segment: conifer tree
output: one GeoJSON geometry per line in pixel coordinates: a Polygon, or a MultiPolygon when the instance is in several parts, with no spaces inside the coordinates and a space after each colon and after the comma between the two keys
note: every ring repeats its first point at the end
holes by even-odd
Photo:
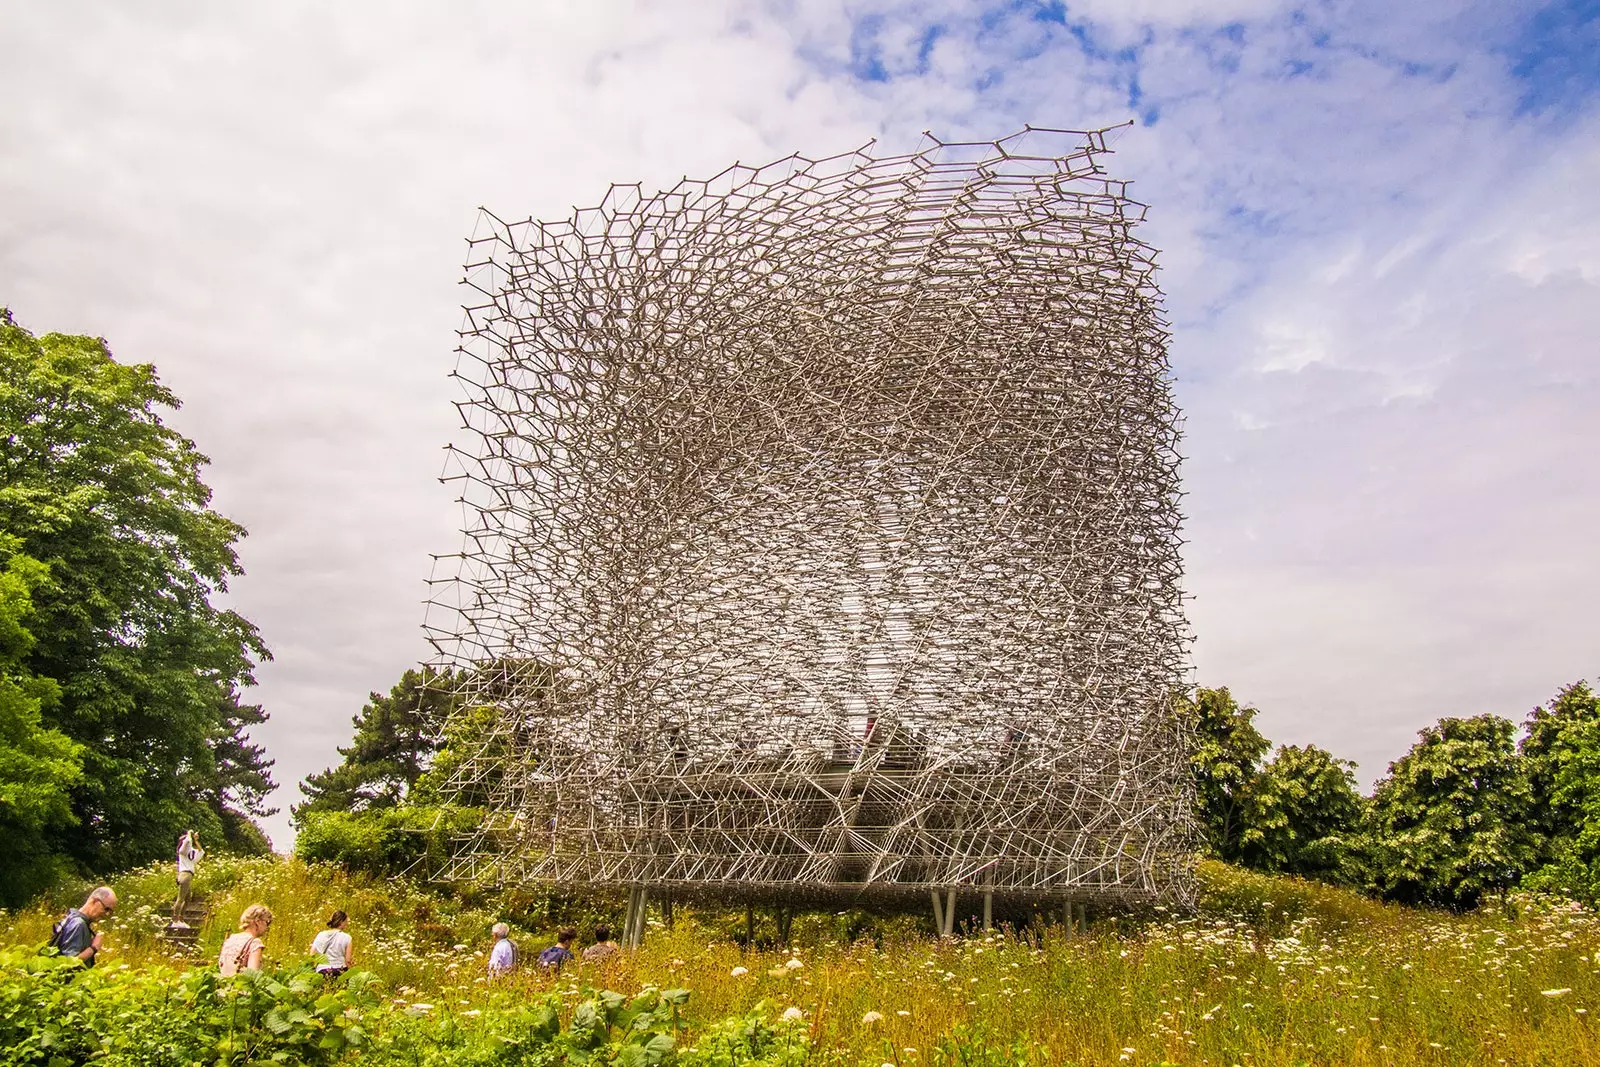
{"type": "Polygon", "coordinates": [[[310,814],[327,811],[357,811],[394,807],[404,802],[417,782],[428,769],[440,745],[444,726],[453,706],[453,679],[428,668],[407,670],[386,695],[372,691],[367,704],[353,718],[354,736],[350,744],[337,750],[343,760],[338,765],[308,776],[300,786],[306,800],[292,809],[297,826],[310,814]]]}

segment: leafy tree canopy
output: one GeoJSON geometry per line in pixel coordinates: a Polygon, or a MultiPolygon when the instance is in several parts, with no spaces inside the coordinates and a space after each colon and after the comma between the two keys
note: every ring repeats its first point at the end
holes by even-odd
{"type": "Polygon", "coordinates": [[[1369,831],[1376,886],[1386,897],[1408,903],[1470,908],[1486,893],[1505,890],[1518,881],[1534,857],[1535,835],[1530,825],[1531,793],[1515,742],[1516,726],[1508,719],[1486,714],[1471,718],[1447,718],[1422,731],[1410,753],[1390,765],[1388,777],[1378,784],[1371,801],[1369,831]]]}
{"type": "Polygon", "coordinates": [[[69,789],[81,782],[82,748],[60,732],[45,725],[40,711],[59,700],[59,688],[53,680],[33,675],[24,662],[35,641],[26,624],[33,613],[32,591],[47,580],[48,569],[38,561],[17,552],[18,539],[0,533],[0,839],[6,843],[6,863],[0,867],[0,906],[15,907],[49,884],[59,872],[60,862],[50,838],[75,824],[69,789]]]}
{"type": "MultiPolygon", "coordinates": [[[[1534,824],[1539,832],[1544,859],[1552,859],[1567,847],[1581,822],[1589,788],[1577,775],[1583,753],[1594,734],[1593,724],[1600,720],[1600,697],[1584,681],[1563,687],[1547,704],[1534,708],[1526,721],[1526,735],[1520,747],[1525,762],[1532,799],[1534,824]]],[[[1600,789],[1599,780],[1593,788],[1600,789]]]]}
{"type": "Polygon", "coordinates": [[[1216,689],[1198,688],[1193,697],[1180,697],[1196,735],[1192,763],[1197,792],[1197,813],[1209,852],[1221,860],[1241,862],[1247,796],[1258,772],[1260,760],[1270,750],[1270,744],[1254,725],[1257,708],[1239,705],[1226,687],[1216,689]]]}
{"type": "Polygon", "coordinates": [[[1594,904],[1600,902],[1600,697],[1587,683],[1579,682],[1561,689],[1548,704],[1538,707],[1530,714],[1522,747],[1534,806],[1533,824],[1539,834],[1539,867],[1526,882],[1530,888],[1559,891],[1594,904]]]}
{"type": "Polygon", "coordinates": [[[269,655],[252,624],[211,601],[241,569],[233,546],[246,531],[209,507],[211,493],[199,476],[208,459],[160,417],[180,404],[148,365],[120,365],[99,338],[53,334],[35,337],[0,310],[0,528],[16,540],[9,553],[44,565],[31,579],[32,642],[14,667],[24,676],[56,683],[50,700],[39,699],[40,726],[80,745],[81,775],[68,776],[73,823],[51,833],[61,852],[89,870],[105,870],[168,855],[179,832],[191,825],[218,837],[263,812],[263,791],[245,786],[239,776],[270,784],[269,763],[240,733],[260,711],[243,712],[236,703],[239,688],[252,683],[252,666],[269,655]]]}
{"type": "Polygon", "coordinates": [[[1348,880],[1363,813],[1363,800],[1357,790],[1351,761],[1336,758],[1318,746],[1280,746],[1273,759],[1262,768],[1247,789],[1240,842],[1242,863],[1255,869],[1275,873],[1287,873],[1333,881],[1348,880]]]}

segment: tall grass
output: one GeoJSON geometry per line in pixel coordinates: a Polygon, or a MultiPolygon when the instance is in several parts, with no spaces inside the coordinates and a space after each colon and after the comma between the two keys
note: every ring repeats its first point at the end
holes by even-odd
{"type": "MultiPolygon", "coordinates": [[[[559,977],[528,973],[492,986],[482,977],[489,930],[505,900],[440,898],[403,881],[376,883],[296,861],[223,861],[207,864],[198,886],[214,906],[202,938],[208,962],[246,903],[265,902],[277,916],[268,938],[269,954],[283,961],[299,957],[334,906],[350,912],[360,967],[378,972],[391,999],[433,1011],[466,1011],[555,989],[575,998],[581,985],[689,987],[691,1018],[709,1020],[747,1011],[762,1000],[806,1012],[816,1063],[920,1065],[1010,1063],[1062,1064],[1579,1064],[1600,1062],[1592,1012],[1600,995],[1600,925],[1589,911],[1534,901],[1462,916],[1385,906],[1337,889],[1203,864],[1204,895],[1199,913],[1101,921],[1076,937],[1057,926],[940,941],[929,937],[845,941],[829,936],[838,923],[797,924],[798,942],[789,949],[747,950],[728,937],[729,916],[680,908],[673,929],[653,927],[644,948],[602,969],[570,968],[559,977]]],[[[103,966],[175,967],[154,935],[172,891],[166,872],[148,871],[116,882],[125,904],[104,925],[110,947],[103,966]]],[[[42,941],[59,900],[0,918],[0,942],[42,941]]],[[[517,935],[529,959],[548,937],[523,899],[517,935]]]]}

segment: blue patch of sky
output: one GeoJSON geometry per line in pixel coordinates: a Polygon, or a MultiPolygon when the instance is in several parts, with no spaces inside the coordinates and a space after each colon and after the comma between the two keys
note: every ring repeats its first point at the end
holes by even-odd
{"type": "MultiPolygon", "coordinates": [[[[974,10],[968,23],[978,41],[1003,41],[1006,55],[989,54],[990,61],[975,79],[973,87],[982,92],[1004,82],[1007,67],[1063,46],[1075,49],[1101,71],[1101,76],[1123,88],[1129,110],[1147,127],[1161,120],[1160,103],[1151,97],[1140,82],[1141,45],[1112,47],[1088,19],[1078,17],[1069,4],[1054,0],[1002,0],[974,10]],[[1020,19],[1039,26],[1036,32],[1016,34],[1006,31],[1016,27],[1020,19]]],[[[913,30],[920,35],[914,66],[897,69],[893,58],[886,56],[883,41],[889,16],[874,14],[861,17],[851,28],[848,72],[860,81],[883,83],[899,77],[926,73],[937,42],[952,29],[943,23],[931,23],[913,30]]],[[[1235,22],[1212,32],[1219,69],[1236,69],[1245,34],[1245,25],[1235,22]]]]}
{"type": "Polygon", "coordinates": [[[881,46],[878,39],[883,21],[882,16],[872,15],[863,18],[852,27],[850,46],[850,69],[853,76],[866,81],[884,82],[889,80],[889,75],[883,63],[881,46]]]}
{"type": "Polygon", "coordinates": [[[937,42],[948,30],[942,23],[932,23],[922,29],[917,51],[916,65],[912,71],[891,71],[885,62],[881,40],[884,23],[884,16],[872,15],[861,18],[852,28],[850,43],[850,73],[861,80],[873,82],[886,82],[897,76],[909,73],[926,73],[933,50],[937,42]]]}
{"type": "Polygon", "coordinates": [[[1518,109],[1521,114],[1574,114],[1588,109],[1600,95],[1600,0],[1557,0],[1534,13],[1503,51],[1520,86],[1518,109]]]}
{"type": "Polygon", "coordinates": [[[1225,213],[1235,232],[1243,231],[1256,236],[1273,236],[1282,230],[1282,219],[1265,210],[1246,207],[1241,204],[1234,204],[1225,213]]]}

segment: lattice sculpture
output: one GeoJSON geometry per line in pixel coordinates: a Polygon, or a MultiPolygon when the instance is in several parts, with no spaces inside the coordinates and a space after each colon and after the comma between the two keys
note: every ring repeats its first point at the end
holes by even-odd
{"type": "Polygon", "coordinates": [[[950,925],[956,891],[1041,901],[1071,896],[1147,900],[1187,896],[1191,829],[1186,730],[1171,704],[1186,658],[1180,587],[1177,428],[1152,251],[1132,233],[1145,210],[1102,170],[1106,133],[1028,130],[995,143],[930,143],[913,155],[785,159],[645,196],[637,185],[614,185],[601,205],[560,222],[504,222],[486,212],[471,245],[459,408],[476,445],[456,454],[466,507],[465,546],[453,574],[435,581],[428,629],[446,664],[465,670],[456,746],[475,745],[455,769],[455,788],[493,813],[446,874],[760,897],[927,896],[950,925]]]}

